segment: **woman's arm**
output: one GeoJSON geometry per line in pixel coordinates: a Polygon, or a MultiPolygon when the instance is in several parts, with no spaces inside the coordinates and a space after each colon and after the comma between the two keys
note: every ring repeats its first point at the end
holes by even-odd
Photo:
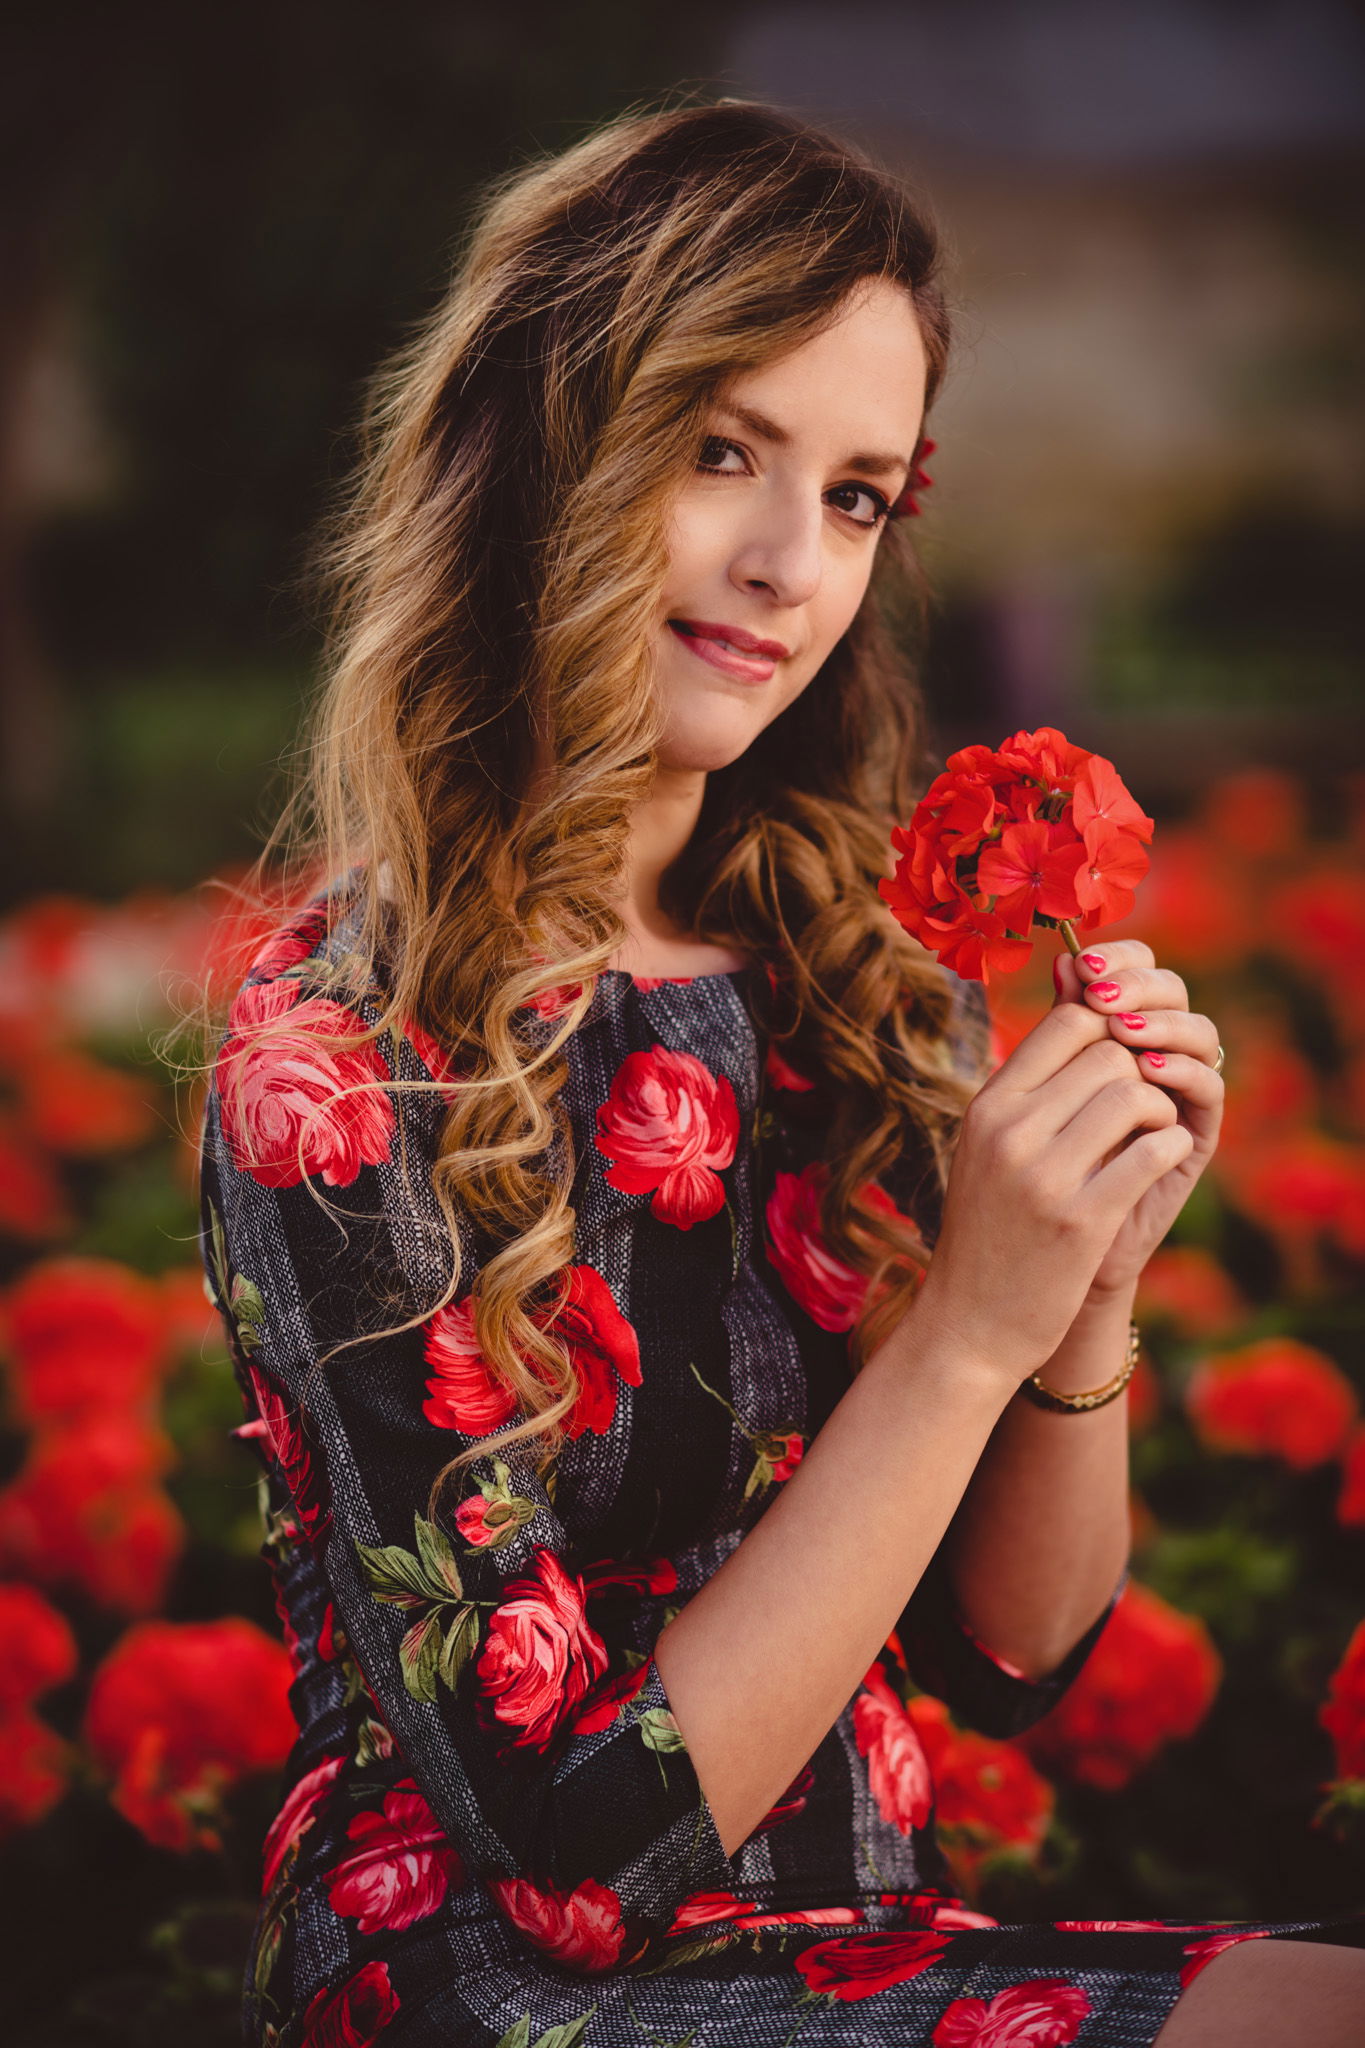
{"type": "MultiPolygon", "coordinates": [[[[1127,1399],[1122,1397],[1089,1414],[1048,1413],[1020,1395],[1011,1400],[994,1431],[945,1543],[945,1558],[959,1609],[980,1637],[1026,1670],[1045,1669],[1081,1623],[1096,1611],[1132,1541],[1128,1499],[1127,1399]]],[[[1167,1091],[1192,1142],[1187,1153],[1133,1205],[1097,1269],[1079,1316],[1041,1374],[1046,1384],[1067,1393],[1103,1384],[1119,1368],[1139,1277],[1216,1149],[1222,1119],[1223,1083],[1217,1071],[1218,1033],[1211,1019],[1191,1010],[1182,978],[1157,966],[1151,949],[1142,941],[1110,940],[1076,958],[1059,955],[1054,966],[1058,1000],[1103,1017],[1116,1045],[1128,1047],[1138,1073],[1167,1091]]],[[[985,1009],[970,984],[963,1007],[983,1023],[985,1009]]]]}
{"type": "MultiPolygon", "coordinates": [[[[727,1852],[752,1830],[840,1712],[925,1574],[990,1437],[1023,1378],[1055,1355],[1080,1312],[1092,1279],[1128,1212],[1190,1147],[1170,1099],[1137,1078],[1131,1056],[1110,1038],[1104,1020],[1079,1003],[1066,1003],[1045,1015],[969,1104],[955,1151],[938,1239],[925,1281],[897,1327],[865,1365],[765,1517],[657,1640],[656,1662],[727,1852]]],[[[999,1673],[1005,1686],[1028,1690],[1028,1681],[999,1673]]]]}

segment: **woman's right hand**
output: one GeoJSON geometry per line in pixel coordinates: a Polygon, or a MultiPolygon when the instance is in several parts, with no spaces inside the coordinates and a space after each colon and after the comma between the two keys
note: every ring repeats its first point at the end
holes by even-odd
{"type": "Polygon", "coordinates": [[[924,1281],[908,1314],[920,1329],[928,1318],[935,1332],[1013,1389],[1051,1357],[1073,1323],[1100,1262],[1135,1202],[1187,1154],[1193,1142],[1170,1095],[1143,1079],[1132,1051],[1110,1035],[1108,1019],[1077,1000],[1059,1000],[1025,1036],[969,1103],[959,1134],[946,1189],[941,1229],[924,1281]]]}

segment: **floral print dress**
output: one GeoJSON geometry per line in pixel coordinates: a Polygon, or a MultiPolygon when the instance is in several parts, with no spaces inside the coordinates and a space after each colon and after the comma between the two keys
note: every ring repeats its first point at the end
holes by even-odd
{"type": "MultiPolygon", "coordinates": [[[[429,1174],[445,1105],[441,1091],[395,1097],[365,1084],[396,1077],[456,1084],[443,1049],[418,1027],[336,1055],[318,1050],[308,1027],[374,1021],[377,992],[348,982],[346,934],[355,869],[326,917],[322,895],[262,949],[234,1001],[206,1102],[200,1194],[203,1256],[246,1406],[240,1434],[260,1460],[266,1533],[300,1733],[264,1852],[262,1900],[245,1982],[245,2039],[274,2047],[592,2048],[857,2043],[1046,2048],[1053,2043],[1149,2044],[1190,1977],[1230,1941],[1267,1933],[1361,1942],[1361,1922],[999,1924],[958,1899],[934,1832],[934,1780],[906,1700],[923,1691],[984,1735],[1016,1735],[1046,1713],[1080,1671],[1123,1587],[1055,1671],[1032,1682],[979,1644],[956,1611],[937,1554],[841,1716],[744,1844],[726,1855],[652,1656],[658,1632],[756,1524],[849,1384],[847,1337],[864,1285],[818,1237],[819,1090],[766,1045],[764,969],[656,980],[607,971],[566,1051],[574,1163],[575,1254],[559,1322],[583,1383],[552,1478],[542,1483],[521,1444],[468,1467],[437,1522],[426,1517],[431,1480],[455,1452],[511,1417],[476,1345],[467,1287],[492,1248],[462,1219],[462,1293],[441,1309],[449,1251],[429,1174]],[[255,1046],[252,1027],[287,1012],[298,1033],[255,1046]]],[[[981,1028],[978,988],[957,982],[963,1032],[981,1028]]],[[[923,1164],[907,1159],[903,1183],[881,1193],[907,1207],[923,1164]]],[[[549,1033],[556,995],[529,1024],[549,1033]]]]}

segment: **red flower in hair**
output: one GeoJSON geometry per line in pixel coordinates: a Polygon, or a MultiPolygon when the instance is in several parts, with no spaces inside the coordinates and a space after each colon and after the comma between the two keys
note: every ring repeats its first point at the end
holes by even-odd
{"type": "Polygon", "coordinates": [[[930,486],[933,480],[919,464],[935,452],[938,445],[932,438],[924,438],[920,443],[906,486],[890,509],[889,516],[894,519],[909,516],[918,516],[922,509],[917,500],[916,492],[930,486]]]}

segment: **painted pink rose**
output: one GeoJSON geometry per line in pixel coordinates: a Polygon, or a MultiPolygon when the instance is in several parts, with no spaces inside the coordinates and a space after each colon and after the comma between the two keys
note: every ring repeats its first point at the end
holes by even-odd
{"type": "Polygon", "coordinates": [[[841,2001],[857,2000],[916,1976],[934,1965],[951,1946],[949,1934],[927,1931],[865,1935],[855,1938],[817,1943],[799,1953],[795,1965],[811,1992],[830,1996],[841,2001]]]}
{"type": "Polygon", "coordinates": [[[328,1874],[329,1904],[338,1915],[356,1920],[359,1934],[403,1930],[440,1907],[451,1884],[463,1881],[463,1863],[411,1778],[404,1780],[383,1798],[383,1813],[361,1812],[353,1817],[346,1831],[354,1849],[328,1874]]]}
{"type": "Polygon", "coordinates": [[[801,1770],[775,1803],[757,1824],[753,1832],[761,1833],[798,1814],[806,1808],[809,1793],[815,1784],[815,1772],[808,1763],[801,1770]]]}
{"type": "Polygon", "coordinates": [[[863,1680],[863,1688],[854,1704],[855,1737],[859,1753],[867,1759],[869,1783],[882,1819],[904,1835],[927,1824],[933,1807],[934,1791],[929,1764],[913,1722],[878,1666],[874,1665],[863,1680]]]}
{"type": "Polygon", "coordinates": [[[330,1496],[325,1471],[314,1462],[297,1405],[290,1401],[278,1383],[254,1363],[248,1363],[246,1370],[257,1402],[258,1418],[265,1439],[282,1469],[292,1502],[309,1539],[318,1539],[330,1523],[330,1496]]]}
{"type": "Polygon", "coordinates": [[[1080,2026],[1092,2009],[1084,1989],[1062,1978],[1034,1978],[1007,1987],[986,2001],[971,1997],[955,1999],[946,2009],[932,2032],[933,2048],[1059,2048],[1075,2039],[1080,2026]]]}
{"type": "Polygon", "coordinates": [[[326,933],[328,918],[325,906],[320,905],[302,912],[299,917],[273,933],[261,947],[251,962],[249,974],[263,981],[274,979],[313,954],[326,933]]]}
{"type": "Polygon", "coordinates": [[[219,1051],[215,1070],[223,1132],[236,1165],[263,1186],[285,1188],[318,1175],[330,1186],[352,1185],[364,1165],[388,1161],[392,1144],[395,1117],[389,1095],[377,1085],[390,1079],[374,1040],[353,1050],[328,1051],[313,1035],[317,1030],[355,1032],[356,1014],[342,1004],[320,997],[301,1000],[299,982],[281,979],[241,989],[229,1014],[229,1033],[219,1051]],[[287,1014],[291,1029],[260,1038],[261,1030],[287,1014]]]}
{"type": "Polygon", "coordinates": [[[303,2016],[300,2048],[368,2048],[397,2015],[401,2003],[390,1982],[387,1963],[371,1960],[338,1989],[324,1988],[312,1999],[303,2016]]]}
{"type": "Polygon", "coordinates": [[[726,1892],[701,1892],[682,1901],[667,1932],[671,1936],[712,1921],[728,1921],[741,1928],[755,1928],[790,1925],[853,1925],[865,1919],[861,1910],[849,1907],[830,1907],[767,1913],[760,1912],[755,1902],[745,1902],[726,1892]]]}
{"type": "Polygon", "coordinates": [[[268,1893],[272,1889],[289,1853],[312,1825],[329,1786],[334,1782],[345,1761],[343,1755],[328,1756],[302,1776],[288,1794],[266,1836],[263,1849],[262,1893],[268,1893]]]}
{"type": "Polygon", "coordinates": [[[533,1554],[533,1574],[509,1581],[488,1625],[486,1641],[477,1661],[483,1712],[513,1731],[512,1745],[545,1750],[560,1726],[575,1716],[590,1688],[607,1672],[606,1646],[585,1619],[582,1581],[566,1572],[553,1552],[540,1545],[533,1554]]]}
{"type": "Polygon", "coordinates": [[[472,1295],[467,1294],[459,1303],[447,1305],[436,1311],[425,1324],[424,1359],[435,1370],[426,1383],[427,1395],[422,1411],[427,1420],[439,1427],[456,1429],[471,1436],[481,1436],[497,1429],[514,1415],[518,1406],[513,1392],[495,1380],[477,1339],[472,1295]]]}
{"type": "MultiPolygon", "coordinates": [[[[953,1928],[958,1929],[995,1927],[1002,1924],[993,1917],[968,1908],[963,1900],[955,1896],[931,1892],[899,1895],[905,1910],[907,1925],[913,1927],[953,1928]]],[[[895,1903],[897,1894],[883,1895],[883,1903],[895,1903]]]]}
{"type": "MultiPolygon", "coordinates": [[[[588,1430],[601,1434],[609,1427],[616,1409],[618,1376],[633,1386],[641,1385],[641,1365],[637,1333],[618,1308],[605,1280],[592,1266],[581,1264],[568,1267],[568,1289],[556,1316],[544,1311],[534,1318],[541,1327],[554,1327],[564,1345],[580,1382],[580,1394],[564,1423],[565,1435],[575,1440],[588,1430]]],[[[474,1435],[495,1431],[516,1412],[516,1398],[496,1380],[477,1339],[471,1295],[459,1304],[438,1309],[426,1326],[423,1355],[436,1371],[428,1381],[423,1413],[432,1423],[474,1435]]]]}
{"type": "MultiPolygon", "coordinates": [[[[799,1175],[779,1169],[765,1210],[768,1257],[794,1301],[822,1328],[832,1332],[852,1329],[864,1301],[869,1279],[836,1257],[825,1243],[821,1227],[819,1204],[826,1171],[822,1161],[811,1162],[799,1175]]],[[[861,1191],[873,1205],[895,1215],[895,1203],[873,1182],[861,1191]]]]}
{"type": "Polygon", "coordinates": [[[605,1278],[591,1265],[580,1264],[569,1267],[569,1290],[552,1326],[565,1344],[580,1381],[581,1391],[564,1426],[568,1437],[576,1439],[586,1431],[601,1434],[609,1428],[616,1409],[618,1377],[633,1386],[640,1386],[642,1377],[638,1336],[632,1324],[621,1314],[605,1278]]]}
{"type": "Polygon", "coordinates": [[[619,1897],[610,1889],[589,1878],[570,1893],[537,1889],[524,1879],[490,1880],[488,1887],[500,1909],[529,1941],[567,1968],[589,1973],[611,1968],[618,1959],[624,1935],[619,1897]]]}
{"type": "Polygon", "coordinates": [[[1230,1933],[1211,1936],[1204,1940],[1185,1945],[1185,1953],[1190,1959],[1182,1969],[1180,1979],[1182,1986],[1187,1986],[1214,1957],[1228,1947],[1244,1940],[1266,1938],[1263,1931],[1248,1933],[1230,1933]]]}
{"type": "Polygon", "coordinates": [[[782,1055],[775,1044],[770,1043],[766,1057],[766,1070],[768,1078],[775,1088],[801,1092],[813,1090],[815,1083],[797,1071],[782,1055]]]}
{"type": "Polygon", "coordinates": [[[588,1598],[620,1592],[642,1595],[674,1592],[677,1588],[677,1572],[673,1562],[666,1557],[658,1557],[637,1563],[625,1562],[607,1558],[587,1564],[581,1574],[588,1598]]]}
{"type": "Polygon", "coordinates": [[[488,1516],[491,1508],[497,1513],[500,1521],[506,1518],[507,1511],[481,1494],[474,1494],[459,1503],[455,1513],[456,1528],[466,1543],[480,1547],[486,1546],[493,1541],[498,1532],[498,1524],[489,1525],[488,1516]]]}
{"type": "Polygon", "coordinates": [[[660,1220],[686,1230],[720,1212],[726,1196],[718,1171],[733,1162],[739,1131],[739,1111],[729,1079],[712,1073],[695,1055],[657,1044],[649,1051],[628,1053],[615,1074],[608,1100],[597,1109],[595,1143],[612,1163],[604,1176],[610,1186],[632,1195],[654,1191],[649,1210],[660,1220]]]}
{"type": "Polygon", "coordinates": [[[609,1681],[590,1697],[588,1704],[573,1723],[572,1731],[575,1736],[595,1732],[612,1724],[625,1704],[642,1690],[650,1675],[651,1666],[648,1660],[636,1669],[609,1681]]]}
{"type": "Polygon", "coordinates": [[[410,1019],[404,1030],[404,1035],[414,1048],[431,1079],[451,1085],[452,1090],[461,1077],[454,1065],[451,1054],[425,1028],[410,1019]]]}

